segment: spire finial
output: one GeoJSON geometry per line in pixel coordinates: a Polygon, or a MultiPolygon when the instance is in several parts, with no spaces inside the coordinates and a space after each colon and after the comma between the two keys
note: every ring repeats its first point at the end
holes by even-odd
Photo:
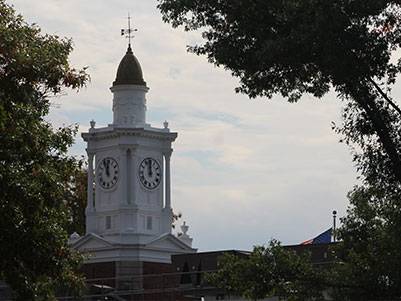
{"type": "Polygon", "coordinates": [[[128,28],[126,29],[121,29],[121,35],[125,35],[125,37],[129,39],[128,48],[128,52],[131,51],[132,51],[131,46],[131,38],[135,38],[134,37],[133,33],[139,30],[131,28],[130,20],[131,20],[130,14],[128,12],[128,18],[127,16],[128,22],[128,28]]]}

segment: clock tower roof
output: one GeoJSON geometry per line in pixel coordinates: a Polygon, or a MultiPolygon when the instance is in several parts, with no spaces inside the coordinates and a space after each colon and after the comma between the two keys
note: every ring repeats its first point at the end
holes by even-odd
{"type": "Polygon", "coordinates": [[[143,78],[142,70],[139,62],[132,52],[131,45],[129,45],[126,53],[119,64],[117,72],[116,79],[113,83],[113,87],[120,85],[141,85],[146,87],[146,83],[143,78]]]}

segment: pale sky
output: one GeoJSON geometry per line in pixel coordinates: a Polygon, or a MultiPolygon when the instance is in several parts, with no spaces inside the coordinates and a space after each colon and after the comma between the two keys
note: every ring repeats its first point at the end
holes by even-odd
{"type": "MultiPolygon", "coordinates": [[[[56,125],[79,123],[81,132],[87,131],[90,119],[95,119],[99,128],[112,122],[112,95],[109,89],[115,79],[117,67],[126,50],[127,40],[120,36],[120,30],[127,27],[127,14],[131,13],[133,26],[138,29],[133,42],[133,50],[142,67],[144,78],[150,90],[147,96],[147,121],[156,127],[162,127],[163,120],[168,120],[170,129],[178,133],[172,160],[172,205],[175,212],[182,211],[184,219],[190,227],[188,232],[194,239],[193,244],[199,251],[231,249],[251,250],[253,246],[267,243],[272,237],[286,244],[297,244],[312,238],[328,229],[332,224],[332,211],[336,209],[341,217],[345,214],[348,202],[346,195],[356,182],[356,174],[347,146],[338,143],[340,137],[331,130],[331,122],[341,122],[340,113],[341,103],[333,93],[319,100],[307,95],[298,104],[290,104],[277,95],[271,100],[263,98],[250,101],[246,95],[235,94],[234,89],[239,82],[226,71],[209,64],[206,59],[186,52],[186,46],[200,41],[200,33],[187,33],[163,23],[155,0],[84,0],[8,0],[28,23],[37,23],[44,32],[74,39],[75,48],[69,60],[77,69],[87,65],[92,81],[79,93],[68,91],[66,95],[53,99],[54,104],[49,119],[56,125]]],[[[79,133],[70,154],[80,156],[85,154],[85,145],[79,133]]]]}

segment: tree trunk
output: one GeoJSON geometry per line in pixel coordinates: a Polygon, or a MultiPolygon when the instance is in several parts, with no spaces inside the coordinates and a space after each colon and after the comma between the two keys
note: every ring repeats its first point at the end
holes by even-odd
{"type": "Polygon", "coordinates": [[[374,96],[370,92],[368,87],[361,84],[359,88],[351,88],[351,95],[354,100],[362,107],[371,121],[382,144],[391,162],[391,166],[395,177],[401,185],[401,159],[394,142],[390,136],[389,129],[385,123],[376,104],[374,96]]]}

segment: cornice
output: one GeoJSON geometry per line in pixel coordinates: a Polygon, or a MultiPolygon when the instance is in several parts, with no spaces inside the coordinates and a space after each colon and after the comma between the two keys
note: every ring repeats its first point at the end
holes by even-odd
{"type": "Polygon", "coordinates": [[[115,127],[108,130],[99,129],[88,133],[82,133],[81,135],[84,141],[97,141],[104,140],[112,138],[116,138],[124,136],[135,136],[144,138],[148,138],[160,140],[165,141],[174,141],[177,137],[177,132],[157,131],[149,130],[142,128],[123,128],[115,127]]]}

